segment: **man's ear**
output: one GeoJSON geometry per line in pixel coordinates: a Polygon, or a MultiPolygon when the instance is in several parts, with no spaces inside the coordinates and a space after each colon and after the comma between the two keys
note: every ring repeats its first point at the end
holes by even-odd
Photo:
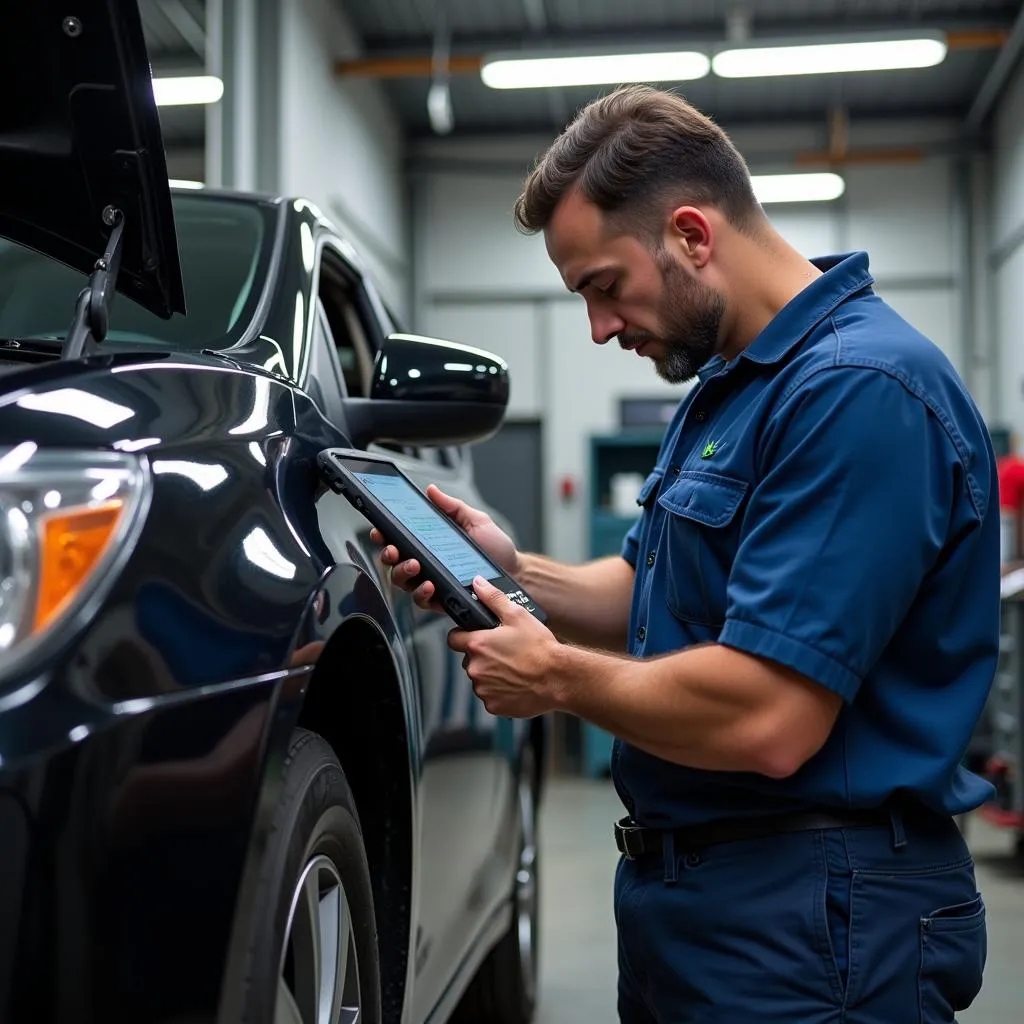
{"type": "Polygon", "coordinates": [[[670,215],[668,229],[672,247],[678,255],[696,269],[702,268],[710,258],[713,242],[714,232],[710,219],[699,209],[692,206],[682,206],[673,210],[670,215]]]}

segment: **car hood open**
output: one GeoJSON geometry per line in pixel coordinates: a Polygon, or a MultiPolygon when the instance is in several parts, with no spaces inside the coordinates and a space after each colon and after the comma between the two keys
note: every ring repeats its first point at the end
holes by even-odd
{"type": "Polygon", "coordinates": [[[164,319],[186,310],[163,144],[137,0],[14,0],[0,4],[0,82],[4,99],[0,107],[0,235],[36,250],[88,275],[105,252],[113,210],[123,216],[123,247],[117,289],[164,319]]]}

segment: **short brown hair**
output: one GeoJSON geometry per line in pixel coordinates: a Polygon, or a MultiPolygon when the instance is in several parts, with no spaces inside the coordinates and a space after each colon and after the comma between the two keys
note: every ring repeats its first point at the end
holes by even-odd
{"type": "Polygon", "coordinates": [[[681,202],[714,205],[742,231],[761,222],[761,209],[754,195],[747,164],[723,130],[679,95],[645,86],[626,86],[586,105],[543,155],[529,175],[513,210],[517,229],[530,235],[546,228],[560,200],[575,187],[607,215],[613,226],[653,242],[660,240],[665,212],[681,202]]]}

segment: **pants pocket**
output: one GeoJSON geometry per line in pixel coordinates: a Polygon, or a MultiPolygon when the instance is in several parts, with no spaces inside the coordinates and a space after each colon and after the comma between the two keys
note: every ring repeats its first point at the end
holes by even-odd
{"type": "Polygon", "coordinates": [[[969,1007],[981,989],[987,954],[986,908],[982,896],[977,893],[972,900],[940,909],[920,919],[920,937],[921,953],[919,983],[920,1024],[953,1024],[955,1013],[969,1007]]]}
{"type": "Polygon", "coordinates": [[[853,898],[851,873],[842,836],[834,833],[824,835],[823,840],[827,867],[824,897],[824,927],[826,966],[833,992],[839,1005],[846,1005],[850,973],[850,958],[852,907],[853,898]]]}

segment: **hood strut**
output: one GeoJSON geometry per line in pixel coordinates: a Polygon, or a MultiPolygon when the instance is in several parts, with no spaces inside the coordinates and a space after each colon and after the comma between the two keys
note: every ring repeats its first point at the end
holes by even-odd
{"type": "Polygon", "coordinates": [[[116,291],[116,284],[121,261],[124,223],[124,214],[110,205],[103,210],[103,222],[112,228],[104,254],[96,263],[87,285],[78,296],[73,323],[64,343],[61,355],[61,359],[73,359],[92,351],[105,339],[109,326],[110,311],[116,291]]]}

